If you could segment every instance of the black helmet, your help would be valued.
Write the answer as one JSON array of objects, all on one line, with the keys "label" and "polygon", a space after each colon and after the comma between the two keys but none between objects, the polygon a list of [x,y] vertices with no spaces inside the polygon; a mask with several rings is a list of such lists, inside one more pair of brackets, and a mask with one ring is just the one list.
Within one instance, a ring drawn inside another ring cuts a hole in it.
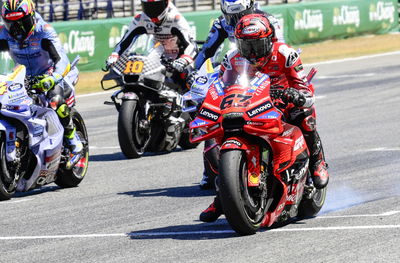
[{"label": "black helmet", "polygon": [[154,23],[159,24],[161,24],[165,18],[167,14],[167,9],[169,1],[170,0],[141,0],[142,9],[145,15],[146,14]]}]

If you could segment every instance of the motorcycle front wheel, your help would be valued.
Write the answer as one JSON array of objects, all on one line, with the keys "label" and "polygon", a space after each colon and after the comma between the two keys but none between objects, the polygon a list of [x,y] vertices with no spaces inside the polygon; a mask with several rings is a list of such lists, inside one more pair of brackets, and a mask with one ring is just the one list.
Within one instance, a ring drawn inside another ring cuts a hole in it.
[{"label": "motorcycle front wheel", "polygon": [[15,173],[12,172],[10,168],[10,164],[6,161],[6,146],[5,137],[1,135],[0,142],[0,200],[7,200],[11,199],[11,198],[15,192],[17,186],[13,186],[13,182],[15,177]]},{"label": "motorcycle front wheel", "polygon": [[89,160],[89,144],[88,135],[84,121],[82,117],[76,109],[72,108],[70,114],[78,135],[83,145],[83,149],[81,153],[81,158],[75,165],[72,169],[65,169],[64,167],[60,167],[55,182],[58,186],[65,188],[78,186],[83,179],[86,174],[88,166]]},{"label": "motorcycle front wheel", "polygon": [[140,127],[141,117],[140,119],[141,114],[140,110],[141,110],[136,100],[124,100],[119,111],[118,124],[118,137],[121,150],[126,157],[130,159],[135,158],[140,158],[143,154],[148,141],[150,138],[150,133],[149,129],[145,129]]},{"label": "motorcycle front wheel", "polygon": [[260,227],[265,216],[266,204],[265,200],[261,200],[262,193],[257,189],[248,188],[248,175],[246,155],[244,151],[240,150],[229,150],[221,152],[220,156],[219,171],[219,193],[224,213],[231,227],[240,235],[248,235],[255,234]]},{"label": "motorcycle front wheel", "polygon": [[298,210],[298,217],[303,218],[313,217],[316,216],[321,209],[325,202],[327,191],[327,186],[321,189],[316,189],[316,193],[313,195],[311,199],[309,199],[303,198],[303,199],[300,203]]}]

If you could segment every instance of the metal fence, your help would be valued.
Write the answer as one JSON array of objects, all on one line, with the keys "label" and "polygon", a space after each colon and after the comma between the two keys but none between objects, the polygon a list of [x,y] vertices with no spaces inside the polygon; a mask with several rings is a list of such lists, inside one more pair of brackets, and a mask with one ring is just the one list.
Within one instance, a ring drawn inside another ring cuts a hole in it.
[{"label": "metal fence", "polygon": [[[78,20],[85,20],[102,18],[123,17],[131,16],[141,11],[140,0],[56,0],[34,0],[38,12],[49,22],[57,21]],[[181,12],[220,9],[220,0],[172,0]],[[297,2],[301,2],[303,0],[264,0],[258,1],[261,5],[278,4],[284,4]]]}]

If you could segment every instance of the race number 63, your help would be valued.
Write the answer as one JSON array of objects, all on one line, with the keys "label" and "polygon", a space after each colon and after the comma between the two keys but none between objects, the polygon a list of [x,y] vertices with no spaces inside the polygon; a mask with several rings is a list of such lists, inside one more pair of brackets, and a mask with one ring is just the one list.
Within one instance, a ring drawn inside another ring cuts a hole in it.
[{"label": "race number 63", "polygon": [[134,73],[141,73],[143,69],[144,64],[143,61],[129,61],[126,63],[126,67],[124,71],[125,74]]}]

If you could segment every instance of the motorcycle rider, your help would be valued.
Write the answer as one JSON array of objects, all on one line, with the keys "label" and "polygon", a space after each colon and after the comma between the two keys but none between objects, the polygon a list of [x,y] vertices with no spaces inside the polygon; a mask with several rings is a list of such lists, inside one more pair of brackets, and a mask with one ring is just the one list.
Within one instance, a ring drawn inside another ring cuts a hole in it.
[{"label": "motorcycle rider", "polygon": [[[173,83],[178,84],[174,89],[181,93],[186,89],[186,76],[185,71],[188,66],[193,63],[194,58],[197,53],[197,47],[188,23],[173,4],[168,0],[141,0],[141,3],[143,12],[135,16],[128,30],[120,42],[116,46],[114,50],[107,60],[107,67],[118,61],[120,55],[129,48],[133,41],[138,35],[145,34],[150,34],[154,36],[155,40],[163,44],[164,50],[164,56],[174,61],[170,65],[174,70],[171,78]],[[184,128],[184,120],[181,118],[177,118],[170,116],[166,122],[166,142],[173,146],[175,139],[180,132],[178,131]]]},{"label": "motorcycle rider", "polygon": [[[192,63],[197,52],[197,47],[188,23],[173,4],[168,0],[141,0],[141,3],[143,12],[135,16],[128,30],[120,42],[116,46],[114,50],[105,63],[109,66],[116,62],[121,54],[130,46],[136,36],[143,34],[153,34],[155,39],[163,44],[165,51],[164,55],[169,58],[174,59],[171,66],[179,73],[183,73],[187,66]],[[181,76],[175,76],[173,80],[183,82],[178,78]]]},{"label": "motorcycle rider", "polygon": [[64,129],[64,136],[67,146],[71,151],[71,156],[70,161],[67,166],[72,167],[79,159],[83,146],[79,137],[76,132],[74,124],[70,115],[70,109],[65,101],[66,95],[71,94],[72,90],[68,85],[64,85],[63,78],[70,70],[70,63],[54,29],[42,19],[42,17],[35,11],[35,7],[32,0],[8,0],[3,3],[1,16],[4,24],[0,29],[0,51],[8,51],[10,55],[16,64],[21,64],[26,67],[27,75],[39,79],[38,83],[34,84],[32,88],[36,89],[41,92],[45,92],[50,106],[57,114]]},{"label": "motorcycle rider", "polygon": [[[227,37],[230,42],[234,43],[234,32],[235,26],[239,19],[245,15],[254,13],[259,14],[264,14],[269,21],[274,31],[273,41],[285,42],[284,39],[283,31],[277,19],[269,13],[266,13],[258,9],[257,6],[253,0],[221,0],[221,7],[222,15],[215,20],[211,28],[207,39],[201,50],[195,60],[195,70],[199,70],[203,63],[209,58],[214,56]],[[200,189],[209,189],[214,188],[214,178],[216,175],[214,160],[214,154],[213,150],[216,144],[211,141],[206,141],[203,154],[203,160],[205,168],[202,179],[200,182]],[[188,77],[188,84],[193,83],[197,71],[193,71]]]},{"label": "motorcycle rider", "polygon": [[[250,76],[254,75],[257,71],[268,74],[271,80],[271,87],[283,90],[283,100],[287,102],[288,106],[282,110],[288,123],[298,126],[302,131],[310,153],[310,163],[309,167],[312,181],[308,180],[309,185],[313,182],[314,187],[318,189],[324,188],[328,184],[329,178],[325,161],[321,140],[316,129],[316,114],[314,104],[314,88],[312,84],[308,83],[299,54],[292,48],[286,44],[273,41],[273,29],[265,16],[258,14],[251,14],[243,17],[238,23],[235,29],[235,36],[237,49],[230,51],[225,57],[221,67],[222,83],[234,83],[238,76],[243,72],[247,73]],[[221,205],[217,194],[217,196],[212,204],[200,214],[200,220],[206,222],[214,222],[222,213]],[[249,68],[245,67],[244,58],[248,62]]]}]

